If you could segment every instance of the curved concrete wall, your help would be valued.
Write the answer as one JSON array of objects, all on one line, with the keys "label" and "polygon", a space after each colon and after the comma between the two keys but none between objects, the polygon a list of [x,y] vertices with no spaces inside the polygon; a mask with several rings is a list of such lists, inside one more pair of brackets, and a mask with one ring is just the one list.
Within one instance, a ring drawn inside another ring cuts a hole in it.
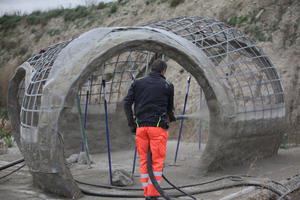
[{"label": "curved concrete wall", "polygon": [[[31,102],[29,95],[24,96],[21,115],[21,123],[15,118],[20,113],[16,106],[17,102],[17,86],[25,75],[24,66],[19,68],[9,87],[9,113],[13,128],[13,132],[22,153],[36,183],[52,192],[69,197],[79,197],[81,194],[66,164],[64,153],[64,140],[62,134],[67,117],[73,105],[74,100],[78,92],[92,73],[98,69],[101,65],[111,58],[123,52],[134,50],[147,51],[163,54],[173,59],[194,76],[198,83],[204,91],[210,114],[210,136],[204,152],[201,158],[197,169],[200,174],[205,174],[209,169],[213,170],[224,166],[241,163],[259,156],[270,156],[276,153],[282,137],[285,123],[285,113],[284,106],[278,107],[276,114],[272,114],[272,110],[265,110],[259,114],[252,115],[247,112],[239,112],[242,106],[237,105],[233,99],[235,98],[228,85],[212,61],[204,54],[203,50],[184,38],[171,32],[149,27],[142,27],[130,28],[122,27],[120,28],[101,28],[90,31],[71,41],[68,41],[53,60],[50,73],[40,81],[43,85],[40,98]],[[26,70],[26,90],[28,94],[35,89],[32,77],[40,71],[26,63],[25,64],[33,73],[32,69],[38,70],[30,76]],[[269,117],[261,124],[261,116],[267,115],[267,111],[271,112]],[[25,108],[33,106],[36,111],[29,113]],[[40,107],[34,107],[40,101]],[[248,109],[245,105],[242,109]],[[285,102],[278,102],[279,105]]]}]

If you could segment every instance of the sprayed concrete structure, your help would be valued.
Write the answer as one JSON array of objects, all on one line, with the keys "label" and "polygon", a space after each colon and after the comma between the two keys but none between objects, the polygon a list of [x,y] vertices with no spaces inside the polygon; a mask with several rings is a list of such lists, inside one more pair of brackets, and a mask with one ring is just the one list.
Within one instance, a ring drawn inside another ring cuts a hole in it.
[{"label": "sprayed concrete structure", "polygon": [[[133,77],[139,77],[147,74],[149,65],[155,57],[160,56],[175,60],[179,64],[195,78],[204,92],[210,115],[210,136],[203,154],[195,168],[201,176],[209,170],[215,170],[223,166],[235,165],[252,160],[257,157],[266,157],[276,154],[284,133],[286,116],[284,92],[278,73],[268,58],[258,46],[248,37],[238,30],[223,23],[214,20],[196,17],[168,19],[134,27],[98,28],[83,34],[77,38],[48,47],[33,55],[17,69],[15,74],[10,83],[8,98],[8,108],[14,136],[29,168],[35,182],[46,190],[68,197],[80,197],[81,193],[70,172],[65,160],[64,149],[66,135],[65,130],[66,121],[77,95],[82,95],[82,102],[84,98],[84,93],[91,85],[87,83],[88,79],[94,79],[94,86],[99,88],[96,93],[90,92],[91,98],[97,99],[89,104],[103,105],[103,92],[101,88],[101,81],[96,81],[100,76],[107,81],[108,109],[111,114],[124,112],[120,106],[130,86]],[[111,146],[120,141],[114,140]],[[99,114],[104,114],[100,109]]]}]

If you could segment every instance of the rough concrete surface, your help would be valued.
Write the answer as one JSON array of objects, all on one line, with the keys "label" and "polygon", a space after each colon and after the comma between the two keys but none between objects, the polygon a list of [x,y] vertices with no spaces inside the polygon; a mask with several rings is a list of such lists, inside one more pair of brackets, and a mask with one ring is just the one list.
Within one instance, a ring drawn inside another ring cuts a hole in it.
[{"label": "rough concrete surface", "polygon": [[[66,164],[64,153],[64,145],[68,144],[66,136],[74,136],[69,134],[63,135],[66,118],[71,110],[78,91],[90,76],[92,72],[98,69],[100,64],[124,51],[133,50],[145,50],[165,55],[173,59],[191,73],[203,90],[210,112],[210,134],[206,149],[198,162],[198,168],[197,175],[204,175],[208,172],[222,167],[244,162],[258,156],[270,156],[275,154],[280,143],[285,125],[285,109],[282,115],[268,116],[266,121],[253,114],[258,111],[265,117],[265,107],[261,110],[247,110],[245,105],[242,114],[236,107],[235,101],[231,101],[232,97],[225,79],[220,76],[214,63],[207,57],[203,51],[191,42],[173,33],[160,29],[148,27],[123,27],[119,28],[102,28],[94,29],[69,42],[65,48],[61,50],[53,65],[42,90],[40,107],[31,115],[26,114],[29,108],[22,103],[21,119],[22,123],[20,128],[21,138],[19,142],[24,149],[23,155],[36,183],[46,190],[69,197],[78,197],[80,192],[75,183]],[[18,110],[14,110],[16,98],[14,87],[10,86],[9,96],[13,103],[9,104],[10,119],[20,114]],[[283,98],[274,107],[272,103],[271,109],[278,114],[278,109],[285,106]],[[256,125],[263,131],[257,137]],[[254,53],[264,55],[256,46]],[[234,40],[233,45],[241,46],[240,42]],[[30,95],[25,92],[24,99],[30,99]],[[29,101],[28,106],[36,103]],[[206,32],[205,37],[211,36]],[[269,81],[275,78],[270,76]],[[251,125],[246,126],[249,120]],[[260,124],[254,123],[261,120]],[[17,129],[14,134],[19,134]],[[272,68],[274,75],[276,70]],[[277,91],[278,87],[272,88]],[[29,86],[26,90],[31,90]],[[13,79],[13,83],[17,81]]]},{"label": "rough concrete surface", "polygon": [[[169,140],[167,146],[167,154],[165,162],[164,174],[171,182],[177,186],[203,182],[230,175],[236,175],[245,174],[255,176],[257,178],[245,178],[245,180],[268,184],[272,185],[271,180],[279,182],[286,183],[287,179],[299,173],[300,169],[300,148],[280,149],[277,155],[269,158],[261,159],[257,159],[251,163],[239,166],[226,168],[221,171],[217,171],[213,173],[208,173],[205,177],[199,178],[195,177],[194,172],[194,168],[203,151],[205,144],[201,144],[201,150],[198,149],[198,143],[191,143],[181,142],[180,144],[178,156],[176,164],[180,166],[171,166],[168,164],[173,164],[176,149],[177,141]],[[0,179],[0,189],[1,199],[9,200],[18,199],[27,199],[31,200],[44,199],[52,200],[57,199],[66,199],[53,194],[47,193],[34,184],[32,177],[26,166],[17,172],[3,179]],[[95,163],[92,164],[92,168],[88,170],[88,165],[71,164],[70,167],[73,177],[77,180],[95,184],[105,185],[109,185],[109,178],[108,157],[107,153],[93,154]],[[212,192],[194,195],[198,199],[212,200],[215,199],[246,199],[255,194],[260,195],[264,193],[265,197],[268,193],[260,188],[256,189],[253,187],[244,186],[242,187],[219,190]],[[122,169],[131,173],[132,169],[134,150],[121,150],[111,153],[112,163],[112,169]],[[9,154],[0,155],[0,167],[22,156],[17,147],[9,149]],[[236,181],[225,179],[210,184],[185,190],[189,192],[198,188],[202,189],[225,185]],[[81,187],[95,192],[118,193],[119,191],[111,189],[101,189],[96,187],[77,184]],[[141,188],[139,180],[139,157],[137,159],[134,178],[132,188]],[[120,198],[96,197],[84,195],[83,200],[112,199],[139,200],[144,198]],[[0,172],[0,176],[7,174],[21,164]],[[251,191],[247,194],[240,196],[239,191]],[[170,187],[165,181],[162,181],[162,187]],[[192,199],[187,197],[181,197],[173,199]],[[290,196],[294,199],[300,198],[300,196]],[[167,193],[174,193],[174,191],[166,190]],[[225,198],[234,194],[233,198]],[[278,186],[278,189],[283,190],[283,187]]]}]

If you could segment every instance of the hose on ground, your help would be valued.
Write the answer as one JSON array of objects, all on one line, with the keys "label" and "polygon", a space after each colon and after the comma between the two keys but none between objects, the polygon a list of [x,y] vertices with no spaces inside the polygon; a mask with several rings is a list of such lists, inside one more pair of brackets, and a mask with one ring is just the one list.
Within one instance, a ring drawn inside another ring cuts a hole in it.
[{"label": "hose on ground", "polygon": [[[211,192],[224,189],[233,187],[254,186],[265,188],[280,196],[280,200],[284,198],[291,200],[291,198],[287,195],[299,189],[299,187],[295,189],[289,191],[285,193],[269,185],[258,182],[250,181],[235,181],[235,182],[228,184],[220,186],[211,187],[207,189],[200,189],[189,192],[190,195]],[[83,194],[91,195],[94,196],[113,197],[117,197],[140,198],[145,197],[141,194],[131,193],[124,194],[124,193],[117,194],[115,193],[99,192],[95,192],[79,187],[81,190]],[[193,187],[202,185],[224,179],[229,178],[233,180],[232,178],[236,177],[240,177],[242,176],[249,177],[245,175],[241,175],[237,176],[226,176],[210,181],[194,184],[177,187],[180,188],[189,187]],[[21,158],[8,164],[0,167],[0,171],[7,168],[11,167],[24,161],[24,158]],[[27,164],[24,164],[8,174],[1,177],[0,178],[1,179],[9,175],[14,173],[26,165]],[[171,199],[170,196],[173,197],[177,197],[182,196],[182,193],[178,194],[179,193],[174,193],[170,194],[169,199]],[[152,163],[149,162],[154,180],[151,180],[153,184],[155,182],[157,183],[153,174],[152,167]],[[116,189],[124,189],[124,188],[108,186],[105,188]],[[78,181],[76,181],[84,184],[88,184],[83,182]],[[131,188],[132,191],[132,189],[137,190],[136,188]],[[149,174],[149,175],[151,179],[150,172]],[[148,166],[148,161],[147,163],[147,168]],[[89,184],[87,185],[91,185],[93,184]],[[149,157],[149,152],[148,155]],[[149,168],[148,171],[149,173]],[[94,185],[97,186],[99,185]]]},{"label": "hose on ground", "polygon": [[25,166],[27,164],[23,164],[23,165],[11,172],[1,177],[0,178],[1,179],[6,177],[14,173]]},{"label": "hose on ground", "polygon": [[186,195],[190,197],[191,197],[191,198],[196,200],[197,199],[188,193],[180,189],[173,184],[163,175],[162,176],[166,182],[172,186],[174,188]]},{"label": "hose on ground", "polygon": [[[273,192],[274,193],[280,196],[284,195],[285,194],[281,191],[269,185],[260,183],[261,182],[247,181],[238,181],[224,185],[211,187],[207,189],[196,189],[188,193],[191,195],[206,193],[221,190],[228,188],[236,187],[249,186],[254,186],[266,188]],[[203,185],[221,180],[231,178],[229,179],[234,180],[233,177],[243,177],[241,176],[250,177],[246,175],[239,175],[237,176],[226,176],[216,179],[213,180],[200,183],[193,184],[181,186],[177,187],[179,188],[194,187],[198,186]],[[126,190],[142,190],[144,189],[134,188],[126,188],[110,186],[103,186],[105,188],[113,189]],[[103,187],[100,185],[85,183],[86,182],[76,181],[83,184],[99,187]],[[174,193],[168,195],[172,197],[177,197],[182,196],[182,194]],[[161,188],[164,190],[168,190],[173,189],[175,188]],[[290,199],[289,197],[286,198]],[[249,176],[252,177],[254,176]]]},{"label": "hose on ground", "polygon": [[125,193],[119,193],[121,194],[116,193],[100,192],[96,192],[92,191],[79,187],[82,193],[88,195],[94,196],[109,197],[113,197],[126,198],[124,197],[129,198],[143,198],[144,196],[143,194],[129,193],[123,194]]},{"label": "hose on ground", "polygon": [[129,188],[125,187],[111,186],[103,185],[88,183],[80,181],[75,179],[76,182],[86,185],[87,185],[103,188],[110,189],[125,190],[141,191],[144,189],[141,188]]},{"label": "hose on ground", "polygon": [[20,163],[23,162],[24,162],[24,158],[20,158],[20,159],[14,161],[6,165],[0,167],[0,171],[15,165]]},{"label": "hose on ground", "polygon": [[280,197],[278,200],[281,200],[282,199],[289,194],[295,191],[300,189],[300,186],[296,188],[285,193],[281,196]]},{"label": "hose on ground", "polygon": [[[198,186],[207,184],[215,182],[226,179],[229,179],[233,181],[242,180],[244,179],[241,177],[253,177],[257,178],[255,176],[243,175],[227,175],[229,176],[224,176],[219,178],[204,182],[191,184],[187,185],[177,186],[179,188],[184,188]],[[133,188],[123,187],[113,186],[103,185],[88,183],[81,181],[75,179],[75,181],[81,184],[88,185],[96,187],[111,189],[124,190],[130,190],[143,191],[143,189],[141,188]],[[172,190],[175,188],[173,187],[164,187],[161,189],[166,190]]]},{"label": "hose on ground", "polygon": [[155,188],[159,193],[159,194],[167,200],[172,200],[172,198],[166,193],[164,191],[157,182],[154,175],[152,168],[152,154],[150,148],[149,148],[147,156],[147,168],[150,179],[152,183]]},{"label": "hose on ground", "polygon": [[[271,186],[257,182],[240,181],[238,182],[234,182],[229,184],[218,186],[211,187],[206,189],[196,189],[192,191],[189,192],[190,195],[200,194],[205,193],[222,190],[235,187],[255,186],[258,186],[267,189],[280,196],[287,195],[288,194],[283,193],[283,192],[276,189]],[[140,198],[145,197],[141,194],[127,193],[120,193],[118,194],[114,193],[100,192],[96,192],[84,189],[80,187],[78,187],[82,190],[83,194],[91,195],[94,196],[111,197],[115,197],[126,198],[124,197],[131,198]],[[169,193],[169,197],[178,197],[183,196],[183,194],[178,192],[177,193],[173,192],[174,193]],[[286,199],[291,200],[291,198],[287,196],[286,197]]]}]

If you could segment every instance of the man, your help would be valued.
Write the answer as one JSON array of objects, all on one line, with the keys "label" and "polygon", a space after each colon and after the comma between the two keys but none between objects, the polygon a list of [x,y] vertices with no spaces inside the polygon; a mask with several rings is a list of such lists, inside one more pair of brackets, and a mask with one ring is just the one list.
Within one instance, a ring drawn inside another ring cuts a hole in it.
[{"label": "man", "polygon": [[[164,76],[166,72],[167,66],[165,62],[159,59],[154,61],[149,76],[137,80],[132,84],[124,101],[124,110],[132,133],[136,135],[136,141],[138,154],[140,155],[140,179],[146,200],[156,200],[159,194],[154,187],[148,175],[147,166],[147,156],[149,148],[150,147],[152,154],[152,166],[153,172],[159,185],[162,177],[163,164],[165,159],[167,139],[168,139],[168,123],[176,120],[174,113],[174,105],[173,101],[174,95],[174,87],[172,83],[168,82]],[[135,121],[133,117],[132,105],[134,102]]]}]

